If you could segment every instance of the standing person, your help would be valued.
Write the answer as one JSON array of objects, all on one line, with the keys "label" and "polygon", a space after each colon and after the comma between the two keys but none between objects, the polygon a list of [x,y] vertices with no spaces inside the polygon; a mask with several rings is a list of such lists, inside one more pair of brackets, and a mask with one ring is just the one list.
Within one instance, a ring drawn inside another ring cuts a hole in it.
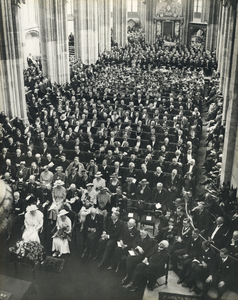
[{"label": "standing person", "polygon": [[64,183],[64,182],[60,180],[56,180],[54,186],[52,190],[52,198],[53,202],[50,208],[49,207],[50,212],[49,219],[54,220],[56,220],[57,215],[60,209],[61,209],[66,198],[66,189],[63,187]]},{"label": "standing person", "polygon": [[72,224],[70,218],[65,215],[69,213],[64,209],[63,209],[58,213],[57,217],[57,221],[56,224],[57,232],[53,235],[52,250],[54,252],[52,256],[56,256],[61,257],[62,254],[70,253],[69,245],[68,241],[70,240],[70,236],[69,235],[71,232],[72,228]]},{"label": "standing person", "polygon": [[39,232],[43,226],[43,213],[39,211],[36,205],[31,205],[27,207],[25,217],[24,223],[25,229],[23,233],[22,238],[25,242],[31,241],[35,241],[39,243],[40,243]]}]

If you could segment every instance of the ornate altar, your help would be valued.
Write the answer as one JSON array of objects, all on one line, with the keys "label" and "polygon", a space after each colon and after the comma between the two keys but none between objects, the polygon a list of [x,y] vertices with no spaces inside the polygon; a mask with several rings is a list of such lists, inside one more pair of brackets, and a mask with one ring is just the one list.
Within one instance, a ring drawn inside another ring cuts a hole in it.
[{"label": "ornate altar", "polygon": [[161,38],[163,38],[165,42],[173,43],[177,44],[180,43],[181,38],[182,34],[182,28],[184,17],[183,19],[182,12],[182,7],[181,0],[157,0],[156,10],[155,14],[154,21],[156,25],[156,39]]}]

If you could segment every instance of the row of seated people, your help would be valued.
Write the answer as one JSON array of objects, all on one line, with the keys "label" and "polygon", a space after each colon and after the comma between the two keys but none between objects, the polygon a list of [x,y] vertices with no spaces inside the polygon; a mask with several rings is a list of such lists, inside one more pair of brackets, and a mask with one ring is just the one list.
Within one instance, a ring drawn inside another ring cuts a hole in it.
[{"label": "row of seated people", "polygon": [[[161,215],[161,222],[158,229],[158,234],[153,241],[150,237],[146,228],[136,229],[136,221],[130,218],[126,226],[119,220],[117,211],[112,211],[111,219],[103,229],[101,218],[96,214],[96,210],[92,208],[90,213],[86,218],[83,232],[85,241],[85,248],[82,257],[93,257],[94,260],[100,258],[99,267],[109,265],[108,269],[116,269],[117,273],[122,259],[126,260],[126,275],[122,282],[125,288],[131,291],[135,291],[139,286],[143,277],[149,279],[148,284],[152,290],[157,278],[164,275],[164,267],[170,258],[175,270],[180,263],[180,277],[178,284],[183,282],[183,286],[190,287],[190,291],[194,291],[198,294],[203,293],[204,297],[213,283],[218,289],[219,298],[223,294],[225,290],[235,282],[237,271],[234,267],[235,261],[227,255],[237,256],[238,234],[237,230],[229,229],[225,223],[223,217],[218,217],[215,224],[210,226],[206,235],[202,234],[200,230],[191,226],[190,221],[186,216],[184,209],[179,205],[174,213],[168,212],[165,215]],[[201,280],[204,287],[202,291],[197,286],[197,279]],[[204,202],[199,202],[197,210],[204,211]],[[221,246],[219,253],[210,245]],[[164,257],[160,252],[166,247],[166,253]],[[200,234],[206,237],[208,240],[203,241]],[[222,261],[227,261],[224,265],[220,266]]]}]

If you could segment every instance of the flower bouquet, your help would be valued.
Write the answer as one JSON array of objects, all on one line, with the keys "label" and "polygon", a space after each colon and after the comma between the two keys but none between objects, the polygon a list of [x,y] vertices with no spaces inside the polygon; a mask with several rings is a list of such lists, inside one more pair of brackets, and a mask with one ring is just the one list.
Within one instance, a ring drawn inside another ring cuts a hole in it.
[{"label": "flower bouquet", "polygon": [[30,241],[26,242],[23,240],[17,242],[15,242],[17,243],[13,246],[9,248],[9,251],[15,254],[19,259],[24,258],[28,259],[36,264],[44,260],[45,253],[44,251],[44,247],[39,243],[35,241]]},{"label": "flower bouquet", "polygon": [[68,239],[66,240],[71,241],[70,233],[67,231],[69,230],[68,226],[65,226],[61,228],[54,234],[53,238],[56,237],[60,238],[61,239]]}]

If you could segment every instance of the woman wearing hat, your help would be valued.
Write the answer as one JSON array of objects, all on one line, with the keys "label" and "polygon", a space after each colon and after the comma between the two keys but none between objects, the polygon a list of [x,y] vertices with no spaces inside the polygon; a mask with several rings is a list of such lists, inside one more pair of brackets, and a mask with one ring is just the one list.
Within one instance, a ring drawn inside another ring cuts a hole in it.
[{"label": "woman wearing hat", "polygon": [[70,240],[69,235],[71,232],[72,228],[72,224],[70,218],[65,215],[69,213],[64,209],[63,209],[58,213],[57,218],[56,226],[57,228],[57,232],[53,235],[53,239],[52,246],[53,256],[57,256],[59,257],[63,254],[70,253],[69,245],[68,241]]},{"label": "woman wearing hat", "polygon": [[22,238],[25,242],[31,241],[35,241],[39,243],[40,243],[40,239],[38,233],[42,228],[43,226],[43,214],[42,212],[38,210],[37,206],[33,204],[27,207],[25,217],[24,224],[25,228],[23,233]]},{"label": "woman wearing hat", "polygon": [[64,183],[64,182],[60,180],[56,180],[53,187],[52,192],[52,198],[53,202],[49,210],[50,210],[50,212],[49,219],[54,220],[56,220],[56,217],[64,202],[66,198],[66,189],[63,187]]},{"label": "woman wearing hat", "polygon": [[110,177],[110,181],[108,183],[108,187],[109,191],[113,194],[117,193],[116,192],[117,187],[122,185],[121,182],[118,177],[117,173],[113,173]]}]

